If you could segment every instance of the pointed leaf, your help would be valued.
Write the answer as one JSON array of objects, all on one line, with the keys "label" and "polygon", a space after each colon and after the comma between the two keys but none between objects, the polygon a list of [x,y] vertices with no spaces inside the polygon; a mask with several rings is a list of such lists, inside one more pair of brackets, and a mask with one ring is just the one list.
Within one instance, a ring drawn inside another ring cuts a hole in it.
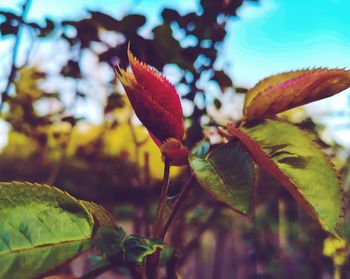
[{"label": "pointed leaf", "polygon": [[213,151],[209,152],[210,145],[208,141],[202,141],[194,147],[189,158],[190,166],[200,185],[214,197],[218,200],[224,203],[233,209],[238,211],[244,214],[248,214],[251,206],[254,190],[254,170],[252,160],[249,154],[241,144],[236,141],[232,141],[217,148]]},{"label": "pointed leaf", "polygon": [[117,75],[125,90],[131,104],[136,114],[140,120],[148,130],[157,145],[169,138],[175,138],[179,140],[183,139],[184,133],[183,118],[180,98],[172,84],[167,80],[165,76],[152,67],[138,60],[128,49],[128,55],[132,73],[127,72],[119,67]]},{"label": "pointed leaf", "polygon": [[45,185],[34,184],[23,182],[2,182],[0,185],[0,217],[0,278],[36,278],[40,275],[43,274],[74,257],[83,251],[90,247],[93,227],[93,219],[91,215],[79,201],[66,193],[56,188]]},{"label": "pointed leaf", "polygon": [[151,98],[167,111],[174,116],[175,119],[181,124],[183,120],[183,116],[180,98],[175,88],[162,73],[159,72],[154,68],[140,61],[131,53],[130,49],[128,49],[128,56],[131,68],[135,78],[136,82],[146,91],[147,91]]},{"label": "pointed leaf", "polygon": [[132,75],[120,69],[121,74],[119,78],[122,83],[129,100],[137,116],[150,133],[157,145],[160,145],[162,141],[163,141],[170,137],[182,139],[184,132],[182,121],[181,125],[170,112],[166,110],[150,96],[150,94],[139,86]]},{"label": "pointed leaf", "polygon": [[250,151],[255,160],[259,166],[272,176],[276,178],[294,197],[321,226],[326,231],[337,236],[337,226],[343,213],[344,200],[343,193],[337,176],[330,162],[320,149],[310,138],[306,133],[294,125],[276,120],[267,119],[253,124],[244,123],[239,129],[229,124],[228,129],[231,134],[237,136],[246,146]]},{"label": "pointed leaf", "polygon": [[259,119],[305,104],[332,96],[346,89],[350,86],[350,71],[341,69],[332,69],[320,68],[322,69],[304,70],[283,73],[271,76],[261,81],[248,91],[245,101],[244,108],[244,114],[246,119],[250,120],[255,119]]},{"label": "pointed leaf", "polygon": [[116,221],[110,212],[109,212],[103,207],[93,202],[84,201],[80,201],[87,209],[92,215],[94,219],[95,223],[95,227],[101,227],[106,226],[115,227],[116,225]]}]

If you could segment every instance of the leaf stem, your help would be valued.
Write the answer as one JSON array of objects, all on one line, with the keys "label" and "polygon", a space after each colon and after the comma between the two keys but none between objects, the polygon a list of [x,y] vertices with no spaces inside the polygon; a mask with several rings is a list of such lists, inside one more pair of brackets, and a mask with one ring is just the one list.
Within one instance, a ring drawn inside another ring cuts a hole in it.
[{"label": "leaf stem", "polygon": [[163,181],[160,196],[157,207],[156,220],[152,235],[153,237],[158,238],[160,237],[160,232],[161,234],[163,224],[162,223],[163,211],[165,207],[164,206],[166,205],[168,196],[167,195],[169,187],[170,166],[170,161],[167,157],[164,160],[164,168]]},{"label": "leaf stem", "polygon": [[[154,225],[151,236],[155,238],[160,238],[164,227],[163,220],[166,208],[168,196],[167,195],[169,187],[170,165],[170,160],[165,156],[164,163],[164,168],[163,181],[160,196],[158,201],[156,217],[155,225]],[[149,256],[147,260],[147,274],[148,278],[157,278],[156,271],[158,265],[159,257],[159,250],[157,252]]]},{"label": "leaf stem", "polygon": [[[164,171],[162,187],[160,198],[159,202],[161,202],[167,199],[167,195],[169,187],[169,183],[170,167],[170,160],[167,158],[165,158],[164,161]],[[160,204],[161,203],[158,203],[158,207]],[[159,210],[159,207],[158,208]]]},{"label": "leaf stem", "polygon": [[[159,238],[163,240],[169,227],[176,215],[180,207],[184,200],[187,196],[195,179],[192,174],[191,177],[182,189],[175,202],[171,209],[171,211],[168,216],[165,217],[165,223],[163,218],[164,216],[162,210],[164,210],[164,203],[166,203],[168,198],[167,194],[169,186],[169,176],[170,162],[165,161],[164,174],[163,185],[161,195],[159,200],[158,205],[159,212],[157,212],[157,217],[155,229],[154,233],[154,237]],[[148,260],[148,274],[150,278],[156,278],[156,268],[158,264],[160,253],[158,250],[157,252],[150,256]]]},{"label": "leaf stem", "polygon": [[161,232],[160,238],[161,236],[162,240],[164,238],[169,227],[176,215],[181,205],[187,196],[191,188],[191,185],[194,183],[195,179],[193,175],[192,174],[190,178],[188,181],[183,187],[176,200],[173,205],[172,210]]}]

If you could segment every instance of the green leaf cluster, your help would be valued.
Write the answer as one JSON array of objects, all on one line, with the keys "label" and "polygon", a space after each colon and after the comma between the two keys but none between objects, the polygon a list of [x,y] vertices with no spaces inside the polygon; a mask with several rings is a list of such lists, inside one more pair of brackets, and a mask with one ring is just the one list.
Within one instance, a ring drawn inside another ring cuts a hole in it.
[{"label": "green leaf cluster", "polygon": [[97,249],[102,252],[111,263],[118,265],[126,265],[141,264],[145,260],[146,256],[150,255],[154,253],[159,249],[163,249],[164,245],[161,240],[157,239],[147,238],[130,235],[128,237],[122,228],[102,227],[97,231],[96,240],[96,245]]},{"label": "green leaf cluster", "polygon": [[192,151],[189,159],[192,170],[200,185],[216,199],[224,203],[233,209],[246,213],[253,205],[255,175],[252,160],[273,177],[292,194],[295,199],[320,225],[326,232],[338,237],[338,227],[343,216],[344,204],[344,194],[336,172],[331,161],[322,151],[309,134],[290,123],[279,120],[275,114],[283,111],[337,94],[350,86],[350,71],[338,69],[322,69],[302,70],[283,73],[269,77],[263,80],[247,92],[243,111],[245,120],[238,124],[229,124],[227,128],[230,141],[212,150],[209,141],[200,142]]},{"label": "green leaf cluster", "polygon": [[70,260],[89,248],[93,242],[93,234],[96,215],[100,219],[106,215],[106,211],[96,207],[91,213],[83,203],[57,188],[45,185],[22,182],[1,182],[0,188],[0,278],[35,278]]}]

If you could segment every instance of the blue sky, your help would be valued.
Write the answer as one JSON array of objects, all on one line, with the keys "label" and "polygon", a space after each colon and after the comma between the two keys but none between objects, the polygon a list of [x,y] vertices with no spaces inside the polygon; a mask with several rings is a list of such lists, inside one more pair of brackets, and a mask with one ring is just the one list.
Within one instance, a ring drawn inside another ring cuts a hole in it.
[{"label": "blue sky", "polygon": [[[284,71],[308,67],[341,67],[350,68],[350,0],[261,0],[259,5],[246,3],[238,12],[239,19],[234,19],[229,23],[228,34],[223,52],[221,56],[221,63],[227,65],[227,69],[237,85],[250,87],[265,76]],[[153,24],[158,22],[160,12],[164,6],[176,8],[181,12],[197,9],[197,0],[182,1],[178,0],[167,1],[163,0],[115,0],[64,0],[58,1],[34,0],[29,14],[31,18],[41,19],[45,16],[50,16],[54,18],[78,18],[84,15],[86,9],[100,10],[119,17],[128,12],[138,12],[146,14],[149,20],[148,25],[144,30],[145,34]],[[350,129],[344,126],[350,126],[349,93],[344,93],[335,97],[309,105],[311,113],[327,124],[330,136],[350,147]],[[0,0],[0,7],[15,8],[18,1]],[[341,112],[346,116],[334,118],[328,116],[335,112]],[[5,44],[0,50],[0,56],[3,56],[6,52]],[[326,117],[318,117],[322,115],[329,115]]]},{"label": "blue sky", "polygon": [[233,58],[233,73],[240,81],[249,83],[260,79],[266,75],[286,70],[307,67],[321,66],[336,67],[348,67],[350,63],[350,19],[349,15],[350,1],[346,0],[324,0],[320,1],[312,0],[305,1],[297,0],[263,0],[260,7],[251,7],[242,9],[239,14],[242,20],[232,22],[230,28],[230,36],[227,40],[227,51]]},{"label": "blue sky", "polygon": [[[246,3],[239,11],[239,20],[235,19],[231,21],[223,55],[226,63],[230,62],[230,71],[237,82],[243,85],[251,86],[257,81],[267,75],[281,71],[305,67],[321,66],[336,67],[348,67],[350,63],[350,19],[349,15],[350,7],[350,0],[262,0],[259,5]],[[176,0],[169,1],[161,0],[115,0],[62,0],[58,2],[43,0],[34,0],[29,14],[29,18],[42,19],[46,16],[57,18],[78,18],[84,15],[86,9],[94,9],[103,11],[116,16],[120,16],[129,12],[140,12],[148,15],[148,26],[158,22],[160,12],[164,6],[176,8],[183,12],[195,9],[197,5],[197,0],[188,0],[184,1]],[[21,1],[0,0],[0,7],[16,8]]]}]

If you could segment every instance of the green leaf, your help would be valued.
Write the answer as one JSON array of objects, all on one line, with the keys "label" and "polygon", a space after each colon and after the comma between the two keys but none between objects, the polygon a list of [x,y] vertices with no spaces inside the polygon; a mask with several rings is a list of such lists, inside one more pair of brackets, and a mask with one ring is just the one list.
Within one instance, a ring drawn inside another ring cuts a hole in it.
[{"label": "green leaf", "polygon": [[267,119],[259,122],[251,123],[243,123],[239,129],[230,124],[227,129],[231,134],[238,137],[246,146],[249,150],[259,166],[280,182],[321,226],[326,231],[337,236],[337,226],[343,213],[344,201],[343,192],[332,164],[316,144],[311,140],[309,135],[294,125],[276,120]]},{"label": "green leaf", "polygon": [[249,214],[253,198],[254,188],[254,168],[250,155],[240,143],[236,141],[232,141],[217,148],[213,151],[209,152],[210,145],[208,141],[204,140],[195,146],[192,150],[189,158],[190,166],[200,185],[216,199],[224,203],[233,209],[245,214]]},{"label": "green leaf", "polygon": [[271,76],[259,82],[251,89],[247,93],[244,106],[244,115],[247,120],[259,119],[305,104],[332,96],[346,89],[350,86],[350,71],[339,69],[333,69],[319,68],[321,69],[303,70],[283,73]]},{"label": "green leaf", "polygon": [[127,236],[122,228],[101,227],[97,232],[96,237],[96,247],[107,257],[109,261],[115,264],[122,265],[134,264],[140,263],[144,260],[146,256],[150,255],[156,252],[158,248],[162,249],[164,245],[161,240],[157,239],[152,239],[134,236]]},{"label": "green leaf", "polygon": [[56,188],[45,185],[34,184],[23,182],[2,182],[0,185],[0,255],[0,278],[35,278],[66,262],[80,253],[90,247],[93,228],[93,219],[91,215],[80,202],[68,194]]},{"label": "green leaf", "polygon": [[125,255],[125,259],[127,263],[142,263],[145,258],[145,257],[154,253],[158,250],[156,249],[161,249],[165,246],[164,245],[161,240],[157,239],[153,239],[145,238],[134,236],[128,236],[125,241],[124,243]]},{"label": "green leaf", "polygon": [[80,201],[88,210],[92,215],[94,219],[95,225],[95,227],[107,227],[105,226],[115,227],[117,226],[116,221],[110,212],[109,212],[103,207],[93,202],[84,201]]},{"label": "green leaf", "polygon": [[123,247],[126,236],[125,232],[122,228],[102,227],[97,230],[96,236],[96,248],[100,251],[111,261],[119,264],[123,263],[124,259],[124,247]]}]

